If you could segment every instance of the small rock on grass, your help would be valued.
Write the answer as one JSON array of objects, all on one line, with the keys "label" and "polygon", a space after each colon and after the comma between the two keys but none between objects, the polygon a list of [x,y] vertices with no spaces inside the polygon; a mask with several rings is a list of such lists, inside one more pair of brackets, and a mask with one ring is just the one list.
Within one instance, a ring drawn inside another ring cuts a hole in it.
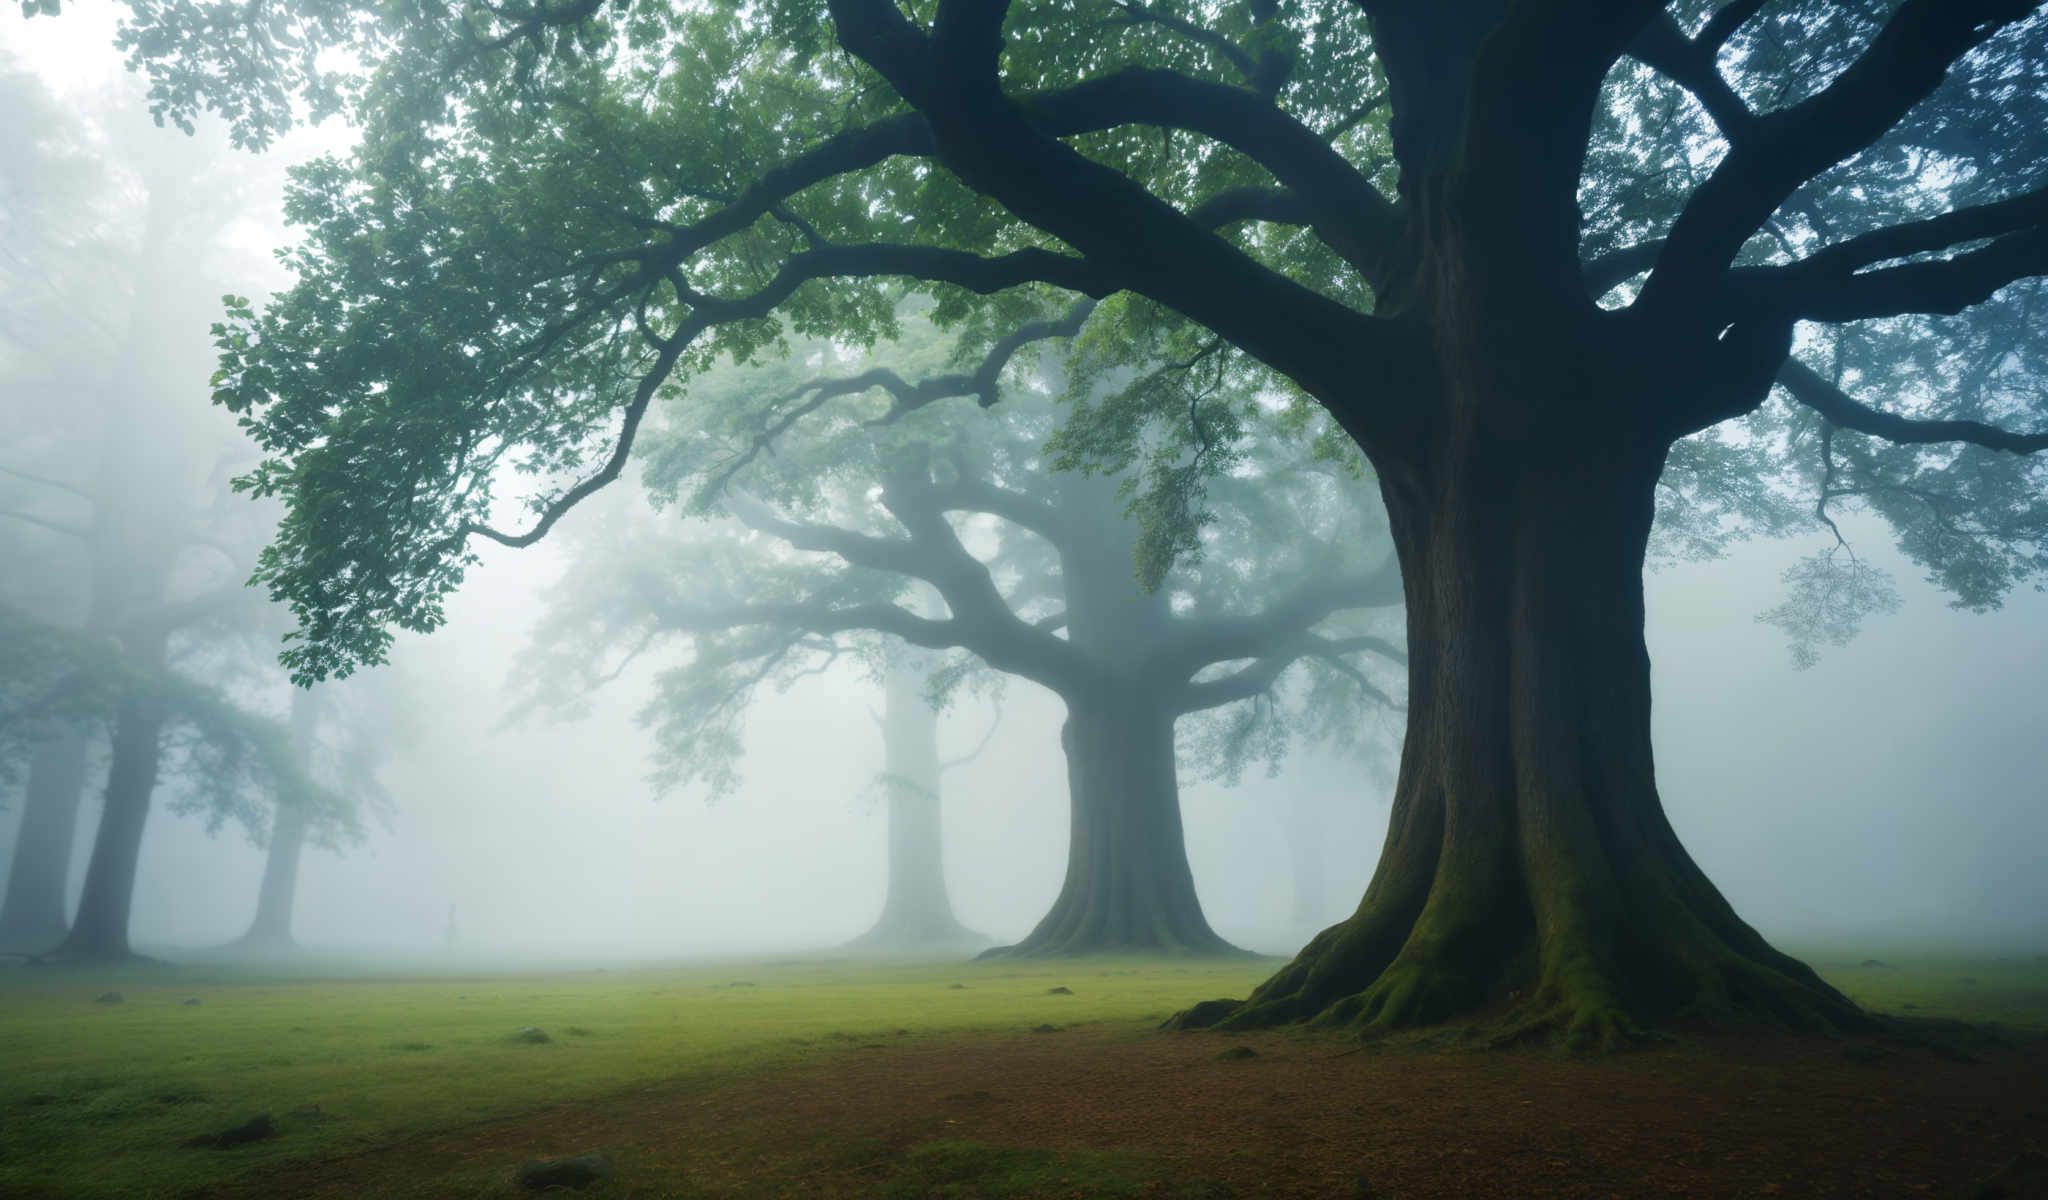
[{"label": "small rock on grass", "polygon": [[253,1117],[239,1125],[219,1133],[203,1135],[188,1140],[185,1145],[189,1147],[227,1150],[276,1136],[277,1130],[269,1114],[265,1113]]},{"label": "small rock on grass", "polygon": [[201,1006],[203,1001],[199,998],[188,998],[182,1002],[184,1006]]},{"label": "small rock on grass", "polygon": [[948,990],[966,990],[966,985],[956,982],[948,985]]},{"label": "small rock on grass", "polygon": [[1032,1028],[1031,1032],[1036,1033],[1055,1033],[1064,1031],[1062,1026],[1050,1024],[1041,1024]]},{"label": "small rock on grass", "polygon": [[516,1030],[512,1036],[512,1040],[529,1044],[546,1044],[551,1043],[553,1039],[543,1030],[536,1026],[527,1026]]},{"label": "small rock on grass", "polygon": [[1872,958],[1864,960],[1857,965],[1862,968],[1889,969],[1889,964],[1877,959]]},{"label": "small rock on grass", "polygon": [[1070,989],[1064,986],[1056,986],[1047,990],[1047,995],[1070,995],[1074,994]]},{"label": "small rock on grass", "polygon": [[1250,1059],[1258,1056],[1258,1052],[1249,1046],[1239,1045],[1224,1050],[1217,1055],[1218,1060],[1233,1061]]},{"label": "small rock on grass", "polygon": [[94,1002],[102,1004],[120,1004],[124,1002],[123,995],[117,991],[110,991],[100,994]]},{"label": "small rock on grass", "polygon": [[588,1153],[571,1157],[529,1160],[518,1169],[517,1182],[527,1190],[538,1191],[559,1187],[573,1189],[581,1189],[612,1175],[616,1169],[611,1159],[602,1153]]}]

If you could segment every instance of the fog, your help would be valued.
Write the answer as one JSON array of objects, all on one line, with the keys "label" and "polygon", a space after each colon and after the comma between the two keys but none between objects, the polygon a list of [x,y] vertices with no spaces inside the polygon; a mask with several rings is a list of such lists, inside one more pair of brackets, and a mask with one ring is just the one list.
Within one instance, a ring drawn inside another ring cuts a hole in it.
[{"label": "fog", "polygon": [[[507,719],[517,700],[507,685],[578,545],[628,509],[660,522],[629,477],[530,550],[485,547],[437,632],[400,635],[389,656],[386,724],[403,729],[377,767],[389,811],[368,813],[360,846],[307,851],[293,931],[300,945],[412,964],[588,963],[830,951],[872,925],[889,886],[879,681],[851,662],[761,693],[747,711],[739,788],[713,800],[691,786],[658,797],[648,783],[652,736],[635,718],[650,697],[656,661],[637,663],[595,694],[585,717]],[[1782,943],[2048,951],[2048,785],[2043,784],[2041,682],[2048,677],[2048,598],[2023,586],[1995,613],[1958,612],[1869,520],[1844,525],[1858,554],[1895,576],[1902,603],[1806,670],[1794,670],[1782,631],[1756,618],[1780,599],[1785,569],[1821,547],[1818,534],[1738,542],[1721,560],[1660,566],[1646,578],[1658,777],[1665,805],[1686,847],[1747,921]],[[1182,770],[1181,810],[1200,904],[1218,935],[1243,947],[1283,955],[1352,910],[1371,876],[1388,820],[1392,775],[1337,751],[1296,746],[1273,775],[1254,762],[1234,787]],[[998,704],[964,693],[940,720],[941,756],[965,755],[999,719],[985,750],[943,776],[945,877],[959,922],[1001,944],[1025,937],[1061,892],[1070,817],[1059,698],[1025,680],[1011,680]],[[236,825],[174,814],[175,779],[162,787],[141,848],[131,931],[138,948],[175,956],[229,943],[248,927],[266,853]],[[259,255],[285,238],[275,217],[277,164],[346,141],[328,127],[249,166],[209,136],[153,135],[256,177],[219,194],[239,211],[213,216],[230,256],[210,266],[256,298],[282,276]],[[116,85],[104,27],[82,15],[3,27],[0,49],[80,103]],[[166,427],[233,436],[198,379],[162,392]],[[79,814],[69,884],[75,904],[100,816],[105,755],[97,756]],[[0,463],[60,475],[72,464],[39,440],[0,438]],[[253,707],[283,717],[282,682],[251,667],[221,677]],[[1323,875],[1300,916],[1288,823],[1307,830]],[[205,361],[213,311],[200,304],[177,314],[183,361]],[[17,780],[0,815],[0,863],[12,862],[24,807]],[[1374,734],[1383,758],[1399,719]],[[10,548],[34,535],[0,527]]]}]

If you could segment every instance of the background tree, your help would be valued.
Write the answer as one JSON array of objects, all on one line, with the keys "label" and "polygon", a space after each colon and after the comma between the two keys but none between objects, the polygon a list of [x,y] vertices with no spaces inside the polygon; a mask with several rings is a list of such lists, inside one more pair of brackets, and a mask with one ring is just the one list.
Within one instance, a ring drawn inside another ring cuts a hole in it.
[{"label": "background tree", "polygon": [[388,814],[392,803],[376,773],[380,762],[397,736],[393,721],[374,718],[395,700],[387,693],[364,696],[361,684],[291,689],[287,727],[293,764],[304,781],[317,781],[317,786],[298,785],[276,789],[266,842],[266,860],[249,929],[232,945],[236,950],[261,954],[285,953],[298,948],[292,932],[302,856],[308,844],[337,851],[364,841],[362,817],[367,808]]},{"label": "background tree", "polygon": [[883,908],[872,927],[847,945],[857,950],[890,953],[977,950],[990,944],[989,938],[962,925],[954,914],[947,888],[943,844],[942,778],[946,771],[973,756],[943,761],[939,747],[939,714],[926,690],[933,670],[941,665],[912,647],[893,642],[884,647],[883,708],[878,720],[884,740],[883,770],[877,781],[886,800],[888,880]]},{"label": "background tree", "polygon": [[[261,316],[239,309],[224,334],[223,402],[255,415],[272,458],[253,485],[295,497],[266,573],[308,627],[295,669],[319,676],[381,655],[393,626],[430,627],[475,535],[523,545],[617,472],[654,393],[790,327],[863,341],[892,331],[882,276],[931,285],[946,317],[1052,315],[1082,293],[1276,378],[1328,412],[1374,463],[1401,558],[1409,624],[1411,727],[1388,840],[1362,906],[1241,1007],[1207,1007],[1191,1021],[1418,1024],[1517,1000],[1503,1035],[1611,1039],[1667,1018],[1853,1025],[1856,1009],[1741,921],[1677,842],[1655,788],[1640,580],[1660,475],[1680,439],[1760,410],[1777,384],[1820,425],[1822,498],[1834,499],[1838,443],[1870,438],[1872,474],[1854,497],[1897,520],[1909,553],[1996,568],[1935,575],[1996,589],[2039,568],[2038,526],[1977,506],[2038,493],[2038,466],[1997,461],[2048,445],[2036,389],[1917,391],[1885,373],[1831,372],[1804,326],[1879,324],[1969,354],[1981,338],[1943,339],[1940,319],[2035,289],[2048,264],[2041,156],[2048,22],[2032,0],[1515,2],[1162,5],[794,0],[774,6],[582,6],[492,14],[422,11],[388,27],[346,0],[256,6],[228,23],[188,9],[141,9],[129,43],[172,117],[211,102],[258,142],[288,118],[290,94],[340,102],[317,49],[346,45],[379,70],[353,98],[367,133],[357,164],[310,168],[296,186],[300,284]],[[540,519],[518,534],[492,526],[491,480],[515,455],[565,481],[539,490]],[[1687,146],[1686,171],[1643,171],[1659,100]]]},{"label": "background tree", "polygon": [[[261,510],[234,500],[227,485],[235,463],[254,460],[249,445],[192,402],[207,359],[192,312],[211,294],[205,263],[222,260],[221,221],[209,202],[233,176],[203,177],[188,151],[121,122],[107,104],[80,116],[59,109],[23,71],[6,63],[0,83],[9,104],[38,119],[9,134],[21,142],[0,167],[5,189],[25,202],[9,209],[8,253],[0,259],[0,417],[15,437],[0,454],[0,546],[25,569],[0,582],[9,638],[0,687],[13,696],[2,755],[25,775],[23,822],[14,849],[0,931],[9,947],[82,958],[124,958],[134,877],[152,796],[165,775],[177,782],[181,808],[263,829],[249,789],[265,786],[298,790],[325,804],[290,765],[277,730],[228,692],[222,660],[232,643],[256,637],[264,658],[275,652],[275,626],[262,638],[262,598],[242,585],[267,530]],[[67,877],[90,746],[103,737],[108,745],[104,804],[75,921],[65,921]],[[117,159],[132,165],[131,178],[109,177],[86,164]]]},{"label": "background tree", "polygon": [[[691,662],[660,677],[652,707],[663,781],[734,786],[740,724],[757,686],[814,672],[845,650],[844,634],[881,634],[930,649],[967,651],[997,671],[1035,682],[1062,698],[1071,819],[1068,871],[1058,900],[1030,936],[1000,953],[1024,955],[1126,950],[1208,953],[1230,951],[1203,917],[1188,867],[1180,811],[1174,725],[1185,715],[1264,699],[1296,665],[1329,675],[1349,699],[1337,712],[1386,701],[1366,662],[1400,658],[1399,646],[1360,622],[1360,612],[1389,608],[1399,596],[1390,558],[1365,559],[1376,508],[1344,470],[1319,470],[1290,438],[1254,438],[1239,418],[1215,449],[1237,465],[1204,489],[1230,516],[1209,522],[1198,547],[1163,556],[1178,564],[1149,591],[1133,575],[1149,527],[1123,517],[1125,483],[1140,506],[1151,496],[1139,478],[1052,472],[1040,453],[1052,420],[1046,400],[1018,397],[987,419],[931,405],[904,412],[899,399],[943,376],[882,367],[788,379],[807,354],[761,368],[708,377],[650,441],[645,476],[659,495],[705,479],[696,505],[729,513],[752,537],[701,541],[667,553],[639,538],[606,547],[606,564],[577,567],[568,605],[540,634],[549,680],[611,678],[618,649],[637,654],[663,637],[690,641]],[[944,616],[924,615],[905,598],[925,586],[945,605]],[[912,338],[911,346],[943,354],[944,343]],[[808,422],[788,428],[792,408],[808,408]],[[762,452],[766,432],[779,426],[772,454]]]}]

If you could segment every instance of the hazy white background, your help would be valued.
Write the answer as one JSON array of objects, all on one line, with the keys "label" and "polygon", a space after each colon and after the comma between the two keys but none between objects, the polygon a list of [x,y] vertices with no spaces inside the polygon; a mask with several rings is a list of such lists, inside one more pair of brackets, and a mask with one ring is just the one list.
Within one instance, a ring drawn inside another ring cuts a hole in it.
[{"label": "hazy white background", "polygon": [[[823,947],[861,933],[880,908],[884,884],[882,806],[871,782],[880,767],[879,688],[852,671],[806,680],[752,714],[742,792],[713,806],[687,793],[656,802],[643,783],[647,739],[632,721],[647,677],[628,675],[584,722],[500,730],[506,673],[564,559],[548,545],[524,553],[490,548],[435,636],[402,638],[394,658],[416,696],[415,749],[385,772],[399,811],[347,858],[310,851],[303,873],[296,934],[306,944],[440,946],[452,905],[463,952],[662,957]],[[1648,578],[1660,780],[1681,838],[1746,919],[1793,945],[1824,939],[1888,946],[1922,942],[2029,952],[2048,950],[2048,785],[2044,785],[2042,687],[2048,675],[2048,599],[2027,590],[1990,616],[1956,613],[1868,528],[1857,549],[1897,573],[1904,606],[1808,672],[1793,672],[1778,633],[1753,618],[1777,599],[1777,575],[1812,544],[1759,542],[1718,563],[1664,569]],[[1325,922],[1348,913],[1369,878],[1386,823],[1386,789],[1339,765],[1318,761],[1230,789],[1183,779],[1189,849],[1205,909],[1223,936],[1259,950],[1291,951],[1311,930],[1290,927],[1292,888],[1280,817],[1290,791],[1311,790],[1326,852]],[[1002,731],[983,755],[945,778],[949,879],[960,919],[999,940],[1022,936],[1053,899],[1061,877],[1068,814],[1057,701],[1021,681],[1009,687]],[[231,829],[214,838],[158,807],[144,852],[133,933],[141,944],[199,945],[236,936],[248,922],[263,856]],[[81,3],[56,20],[0,14],[0,49],[35,64],[55,89],[83,94],[119,81],[107,7]],[[941,726],[945,753],[963,753],[987,729],[989,710],[967,700]],[[279,241],[274,187],[254,189],[243,238],[253,250]],[[347,144],[333,126],[294,137],[270,162]],[[0,863],[10,849],[18,808],[0,815]],[[86,802],[75,887],[99,805]],[[189,314],[198,337],[216,313]],[[260,296],[275,272],[244,289]]]}]

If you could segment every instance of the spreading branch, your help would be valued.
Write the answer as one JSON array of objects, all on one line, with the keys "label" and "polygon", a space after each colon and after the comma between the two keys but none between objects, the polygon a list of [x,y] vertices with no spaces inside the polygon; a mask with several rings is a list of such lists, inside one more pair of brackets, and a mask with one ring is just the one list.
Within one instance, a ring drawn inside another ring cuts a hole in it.
[{"label": "spreading branch", "polygon": [[1783,366],[1777,379],[1794,399],[1840,427],[1901,444],[1964,443],[2017,454],[2032,454],[2048,448],[2048,431],[2026,434],[1971,420],[1919,420],[1886,413],[1861,404],[1813,370],[1794,360]]},{"label": "spreading branch", "polygon": [[1658,264],[1637,303],[1640,310],[1676,319],[1693,301],[1713,293],[1715,283],[1754,232],[1807,181],[1874,142],[1939,85],[1949,65],[2009,23],[2021,19],[2034,8],[2034,0],[1904,0],[1862,54],[1830,84],[1801,103],[1757,118],[1752,135],[1737,142],[1676,218]]}]

